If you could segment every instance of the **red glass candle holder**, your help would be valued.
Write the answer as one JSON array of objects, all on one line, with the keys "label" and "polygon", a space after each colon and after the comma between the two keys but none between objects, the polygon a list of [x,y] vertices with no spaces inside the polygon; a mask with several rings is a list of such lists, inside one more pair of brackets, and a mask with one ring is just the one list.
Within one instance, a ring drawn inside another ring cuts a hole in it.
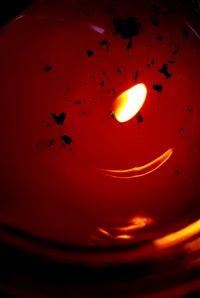
[{"label": "red glass candle holder", "polygon": [[170,255],[183,253],[187,267],[196,268],[198,262],[192,253],[198,251],[200,227],[199,212],[200,119],[199,50],[200,26],[198,17],[178,1],[99,1],[45,1],[37,2],[0,31],[0,44],[1,84],[0,91],[1,170],[0,237],[3,241],[32,254],[67,263],[94,267],[132,264],[146,261],[157,262]]}]

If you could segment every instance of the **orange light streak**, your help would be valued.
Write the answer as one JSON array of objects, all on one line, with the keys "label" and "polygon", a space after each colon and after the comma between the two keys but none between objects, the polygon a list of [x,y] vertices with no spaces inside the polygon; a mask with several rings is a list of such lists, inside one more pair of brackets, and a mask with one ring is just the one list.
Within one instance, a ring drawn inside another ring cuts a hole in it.
[{"label": "orange light streak", "polygon": [[140,177],[147,175],[153,172],[159,168],[165,163],[166,163],[173,153],[173,149],[171,148],[170,148],[160,156],[152,161],[142,166],[130,168],[130,169],[121,170],[105,169],[98,169],[101,171],[107,176],[114,178],[123,179],[128,179]]},{"label": "orange light streak", "polygon": [[126,226],[116,228],[114,229],[122,232],[130,232],[136,230],[141,229],[153,223],[153,220],[151,218],[143,217],[134,217],[134,218],[130,220],[130,224]]},{"label": "orange light streak", "polygon": [[167,248],[178,244],[200,233],[200,218],[199,220],[178,231],[165,236],[166,237],[163,237],[154,241],[154,243],[157,247],[162,248]]}]

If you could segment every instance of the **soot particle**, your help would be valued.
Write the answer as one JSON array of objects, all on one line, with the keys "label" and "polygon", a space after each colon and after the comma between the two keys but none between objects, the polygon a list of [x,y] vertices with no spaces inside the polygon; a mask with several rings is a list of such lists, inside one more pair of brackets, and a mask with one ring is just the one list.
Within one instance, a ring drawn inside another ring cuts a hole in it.
[{"label": "soot particle", "polygon": [[156,37],[158,41],[162,42],[163,41],[163,37],[160,35],[159,35]]},{"label": "soot particle", "polygon": [[172,74],[169,73],[168,69],[168,65],[167,64],[163,64],[162,68],[158,70],[160,71],[159,72],[165,75],[167,80],[168,79],[173,76],[172,75]]},{"label": "soot particle", "polygon": [[178,53],[180,49],[180,46],[178,46],[177,49],[175,49],[172,53],[175,57]]},{"label": "soot particle", "polygon": [[138,123],[142,123],[143,122],[143,118],[141,114],[139,112],[136,117],[137,117],[137,119]]},{"label": "soot particle", "polygon": [[94,52],[92,50],[88,49],[87,52],[88,57],[92,57],[94,54]]},{"label": "soot particle", "polygon": [[74,103],[79,105],[83,103],[79,100],[75,100],[75,102]]},{"label": "soot particle", "polygon": [[47,66],[44,66],[44,70],[45,72],[49,72],[53,70],[53,66],[49,65],[45,65]]},{"label": "soot particle", "polygon": [[158,84],[154,84],[153,87],[153,89],[159,92],[162,92],[163,88],[163,86]]},{"label": "soot particle", "polygon": [[68,135],[63,135],[62,137],[61,135],[61,140],[63,140],[64,144],[68,145],[72,143],[72,141],[71,137],[67,136]]},{"label": "soot particle", "polygon": [[122,74],[122,70],[118,67],[116,69],[118,74],[122,75],[120,74]]},{"label": "soot particle", "polygon": [[184,129],[182,126],[179,130],[180,134],[181,133],[185,130]]},{"label": "soot particle", "polygon": [[138,69],[135,74],[134,81],[137,81],[139,72]]},{"label": "soot particle", "polygon": [[105,83],[103,79],[100,84],[103,88],[105,84]]},{"label": "soot particle", "polygon": [[126,51],[127,50],[128,52],[131,48],[132,50],[132,40],[130,40],[127,45]]},{"label": "soot particle", "polygon": [[54,120],[57,125],[63,125],[66,118],[66,114],[67,113],[63,112],[58,115],[54,114],[56,113],[51,113],[51,117],[52,116]]},{"label": "soot particle", "polygon": [[114,87],[113,86],[112,91],[115,95],[116,93],[116,91]]},{"label": "soot particle", "polygon": [[107,52],[108,52],[110,47],[110,43],[107,41],[109,40],[103,39],[100,44],[100,47],[105,47]]},{"label": "soot particle", "polygon": [[140,24],[135,17],[129,17],[125,19],[115,19],[113,22],[113,24],[115,28],[115,33],[120,35],[122,39],[129,39],[133,37],[138,35],[141,30]]},{"label": "soot particle", "polygon": [[48,139],[48,147],[52,147],[56,142],[54,139],[50,139],[49,141]]}]

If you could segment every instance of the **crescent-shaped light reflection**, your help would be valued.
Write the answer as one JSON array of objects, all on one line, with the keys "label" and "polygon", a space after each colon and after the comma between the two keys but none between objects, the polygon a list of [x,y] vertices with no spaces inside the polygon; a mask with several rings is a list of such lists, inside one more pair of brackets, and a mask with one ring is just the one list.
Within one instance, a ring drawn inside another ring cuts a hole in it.
[{"label": "crescent-shaped light reflection", "polygon": [[173,153],[173,148],[170,148],[161,155],[152,161],[144,165],[131,168],[123,170],[105,169],[98,169],[102,172],[107,176],[114,178],[123,179],[128,179],[140,177],[147,175],[155,171],[160,168],[163,164],[167,162]]}]

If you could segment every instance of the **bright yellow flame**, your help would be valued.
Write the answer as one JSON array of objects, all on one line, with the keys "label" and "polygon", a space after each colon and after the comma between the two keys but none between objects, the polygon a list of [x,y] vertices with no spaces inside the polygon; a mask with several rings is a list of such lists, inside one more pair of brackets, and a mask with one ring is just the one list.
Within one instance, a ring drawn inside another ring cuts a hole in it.
[{"label": "bright yellow flame", "polygon": [[147,89],[145,85],[141,83],[141,84],[136,85],[124,92],[116,98],[116,99],[113,106],[114,108],[113,114],[118,122],[123,123],[128,121],[134,117],[139,111],[142,107],[145,101],[147,94]]},{"label": "bright yellow flame", "polygon": [[161,238],[154,241],[154,244],[160,248],[166,248],[171,246],[176,245],[198,234],[199,232],[200,234],[200,220],[199,220],[191,224],[186,227],[185,228]]},{"label": "bright yellow flame", "polygon": [[104,172],[104,174],[110,177],[122,179],[126,179],[135,178],[139,177],[144,176],[153,172],[159,168],[170,158],[173,153],[173,149],[171,148],[165,152],[160,156],[149,163],[145,164],[145,165],[124,170],[119,170],[103,169],[99,169]]}]

